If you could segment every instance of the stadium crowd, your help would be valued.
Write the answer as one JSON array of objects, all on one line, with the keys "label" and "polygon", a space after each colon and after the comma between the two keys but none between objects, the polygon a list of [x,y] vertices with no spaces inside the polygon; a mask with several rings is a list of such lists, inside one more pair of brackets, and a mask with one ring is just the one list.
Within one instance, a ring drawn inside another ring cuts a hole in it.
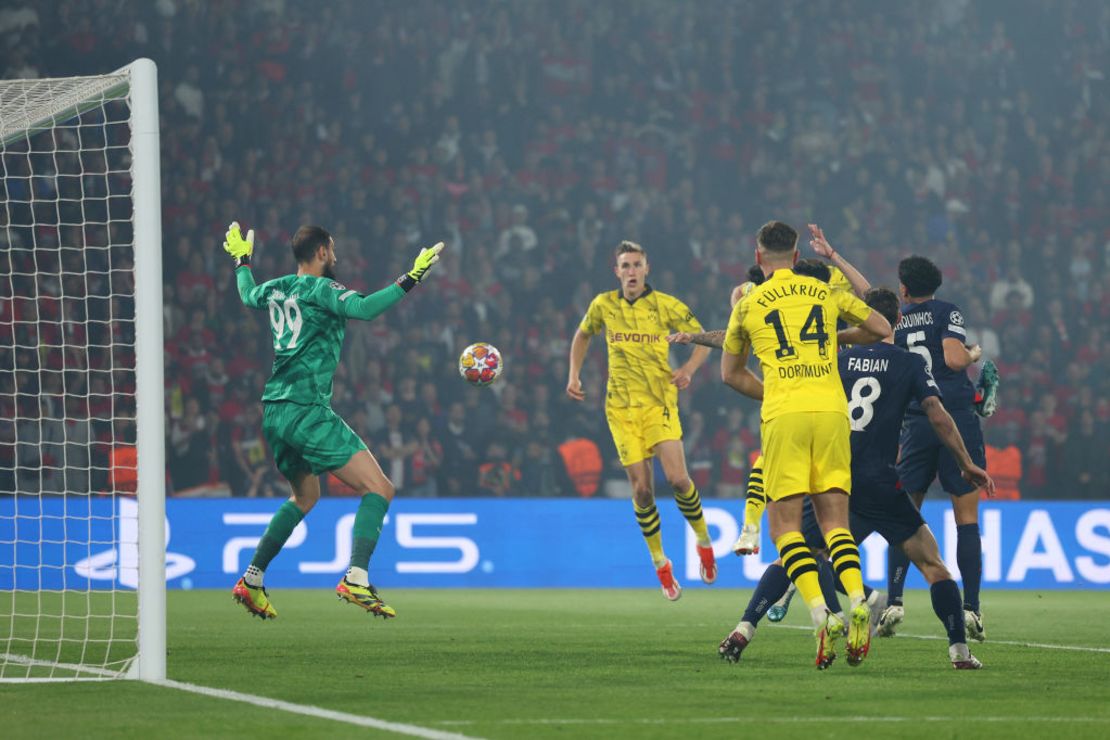
[{"label": "stadium crowd", "polygon": [[[564,0],[560,2],[246,2],[65,0],[0,11],[5,78],[107,72],[143,55],[157,60],[161,83],[168,464],[172,491],[187,493],[223,481],[235,496],[286,495],[261,436],[259,398],[272,355],[266,316],[241,306],[220,237],[233,218],[258,233],[254,269],[260,281],[293,270],[288,239],[301,223],[318,223],[335,234],[340,281],[363,292],[378,289],[403,271],[420,246],[448,242],[438,273],[400,305],[369,325],[350,325],[332,403],[369,444],[403,496],[604,496],[607,480],[623,480],[602,413],[605,352],[594,346],[583,373],[585,405],[565,399],[568,343],[593,294],[614,288],[613,247],[623,238],[643,243],[652,265],[651,284],[687,303],[708,330],[726,326],[729,292],[753,261],[754,232],[767,219],[820,224],[834,245],[876,285],[896,286],[896,262],[912,252],[930,256],[945,272],[940,296],[963,307],[971,335],[1002,370],[1000,411],[985,424],[993,474],[1003,492],[1023,497],[1094,498],[1110,492],[1110,337],[1110,231],[1107,66],[1110,43],[1110,5],[1079,0],[899,3],[784,0],[771,3]],[[705,496],[740,496],[758,440],[758,409],[722,388],[714,355],[682,396],[685,443],[692,475]],[[501,348],[508,370],[489,390],[470,388],[456,373],[461,347],[481,339]]]}]

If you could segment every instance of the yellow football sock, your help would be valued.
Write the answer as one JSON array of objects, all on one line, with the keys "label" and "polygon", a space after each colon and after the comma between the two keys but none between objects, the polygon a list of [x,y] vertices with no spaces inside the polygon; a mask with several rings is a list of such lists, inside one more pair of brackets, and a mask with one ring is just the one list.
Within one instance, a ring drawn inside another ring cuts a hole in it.
[{"label": "yellow football sock", "polygon": [[763,485],[762,455],[754,465],[749,476],[745,501],[744,518],[744,526],[759,526],[767,501]]},{"label": "yellow football sock", "polygon": [[780,536],[775,541],[784,568],[811,610],[826,605],[820,586],[816,561],[806,544],[800,531],[791,531]]},{"label": "yellow football sock", "polygon": [[634,509],[637,520],[649,550],[653,562],[656,568],[660,567],[667,561],[662,546],[660,528],[660,518],[654,502],[643,509],[634,503]]},{"label": "yellow football sock", "polygon": [[839,578],[853,605],[864,599],[864,593],[858,548],[848,529],[842,528],[836,528],[829,531],[825,536],[834,570]]},{"label": "yellow football sock", "polygon": [[691,482],[689,490],[683,494],[675,493],[675,499],[678,507],[694,531],[699,545],[706,546],[710,544],[709,534],[702,510],[700,496],[695,485]]}]

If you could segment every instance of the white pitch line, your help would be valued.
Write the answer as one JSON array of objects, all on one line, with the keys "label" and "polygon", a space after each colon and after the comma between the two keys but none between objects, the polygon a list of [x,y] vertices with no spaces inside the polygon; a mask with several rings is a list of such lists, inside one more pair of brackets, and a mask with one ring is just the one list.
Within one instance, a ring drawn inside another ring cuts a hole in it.
[{"label": "white pitch line", "polygon": [[[767,717],[673,718],[648,719],[644,718],[578,718],[558,719],[548,718],[526,719],[505,719],[486,722],[474,720],[440,721],[435,723],[442,725],[467,725],[486,724],[509,725],[615,725],[634,724],[641,725],[746,723],[751,722],[789,724],[800,723],[871,722],[878,720],[897,722],[935,722],[952,723],[952,716],[840,716],[827,715],[819,717],[807,716]],[[1007,722],[1096,723],[1110,723],[1110,717],[999,716],[961,717],[960,722],[1002,723]]]},{"label": "white pitch line", "polygon": [[[0,661],[32,667],[43,667],[76,673],[77,675],[70,677],[16,678],[1,678],[0,682],[66,682],[89,681],[103,681],[121,678],[125,673],[125,669],[114,670],[88,665],[57,662],[31,658],[23,655],[7,653],[0,653]],[[92,674],[92,676],[85,676],[80,674]]]},{"label": "white pitch line", "polygon": [[[1037,643],[1017,641],[1004,641],[988,639],[983,645],[1003,645],[1034,648],[1099,653],[1110,653],[1110,648],[1105,648],[1089,646],[1083,646]],[[947,640],[947,636],[906,634],[899,632],[895,636],[924,640]],[[781,628],[797,630],[813,631],[812,627],[796,625],[787,625],[777,624],[775,628]]]},{"label": "white pitch line", "polygon": [[310,705],[303,705],[255,695],[170,680],[152,682],[157,685],[211,697],[249,704],[268,709],[275,709],[291,713],[341,722],[349,724],[434,740],[477,740],[473,737],[414,725],[391,722],[374,718],[326,709]]}]

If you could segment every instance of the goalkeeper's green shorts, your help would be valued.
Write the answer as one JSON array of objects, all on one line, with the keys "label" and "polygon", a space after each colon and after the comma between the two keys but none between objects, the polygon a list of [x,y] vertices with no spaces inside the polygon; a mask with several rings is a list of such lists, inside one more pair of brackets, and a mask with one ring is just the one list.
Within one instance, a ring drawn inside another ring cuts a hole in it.
[{"label": "goalkeeper's green shorts", "polygon": [[300,474],[308,472],[317,475],[340,468],[347,463],[355,453],[369,449],[346,422],[329,407],[317,405],[304,405],[288,402],[265,402],[263,406],[262,432],[273,453],[277,467],[285,478],[291,481]]}]

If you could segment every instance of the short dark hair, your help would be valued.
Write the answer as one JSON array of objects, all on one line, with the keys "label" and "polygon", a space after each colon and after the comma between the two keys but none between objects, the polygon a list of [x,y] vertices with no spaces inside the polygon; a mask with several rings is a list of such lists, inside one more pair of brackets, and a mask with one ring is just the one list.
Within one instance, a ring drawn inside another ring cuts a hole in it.
[{"label": "short dark hair", "polygon": [[647,257],[646,250],[638,243],[628,240],[623,240],[617,247],[614,255],[615,259],[619,260],[620,255],[626,253],[634,253],[642,255],[646,261]]},{"label": "short dark hair", "polygon": [[326,247],[333,241],[330,233],[322,227],[313,225],[302,225],[292,237],[291,245],[294,257],[300,265],[311,261],[320,247]]},{"label": "short dark hair", "polygon": [[786,252],[794,250],[798,239],[798,232],[786,223],[779,221],[770,221],[762,226],[757,233],[757,243],[765,249],[774,252]]},{"label": "short dark hair", "polygon": [[811,277],[827,283],[831,280],[831,270],[827,264],[819,260],[811,258],[807,258],[798,261],[794,266],[793,271],[797,274]]},{"label": "short dark hair", "polygon": [[883,287],[869,289],[864,295],[864,302],[870,307],[884,317],[893,328],[898,322],[898,315],[900,308],[900,302],[898,296],[890,289]]},{"label": "short dark hair", "polygon": [[905,288],[910,297],[918,298],[933,295],[942,284],[943,280],[941,272],[933,262],[926,258],[918,255],[914,255],[904,259],[899,263],[898,270],[899,281]]},{"label": "short dark hair", "polygon": [[765,282],[766,277],[761,267],[757,264],[750,267],[747,272],[747,280],[757,286]]}]

